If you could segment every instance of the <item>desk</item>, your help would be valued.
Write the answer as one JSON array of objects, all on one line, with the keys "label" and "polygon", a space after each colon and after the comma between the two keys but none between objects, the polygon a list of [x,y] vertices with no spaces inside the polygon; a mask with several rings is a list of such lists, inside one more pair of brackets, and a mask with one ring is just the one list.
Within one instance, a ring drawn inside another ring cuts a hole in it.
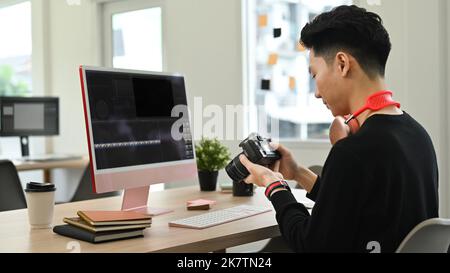
[{"label": "desk", "polygon": [[44,182],[51,182],[51,178],[50,171],[53,169],[57,169],[61,168],[66,169],[81,169],[86,167],[89,163],[89,156],[84,156],[83,158],[79,159],[62,160],[48,161],[24,161],[12,160],[13,163],[16,167],[17,171],[23,171],[44,170]]},{"label": "desk", "polygon": [[[152,227],[145,230],[145,237],[120,241],[97,244],[92,244],[80,241],[81,252],[110,252],[133,253],[164,252],[208,252],[219,251],[231,247],[281,235],[275,217],[275,211],[254,216],[244,219],[201,230],[178,228],[168,226],[169,221],[203,213],[207,211],[186,211],[186,201],[201,198],[218,201],[212,209],[222,209],[244,204],[273,207],[263,194],[263,189],[258,187],[254,197],[234,197],[230,194],[215,192],[200,192],[198,186],[194,186],[149,193],[150,206],[155,206],[173,209],[174,212],[164,215],[154,217]],[[70,238],[57,235],[49,229],[43,230],[30,230],[28,223],[27,210],[0,212],[0,252],[69,252],[67,245],[76,240]],[[114,197],[57,205],[55,207],[54,225],[62,224],[62,218],[76,216],[77,210],[119,210],[122,202],[121,197]],[[306,192],[302,190],[292,190],[298,201],[304,200]]]}]

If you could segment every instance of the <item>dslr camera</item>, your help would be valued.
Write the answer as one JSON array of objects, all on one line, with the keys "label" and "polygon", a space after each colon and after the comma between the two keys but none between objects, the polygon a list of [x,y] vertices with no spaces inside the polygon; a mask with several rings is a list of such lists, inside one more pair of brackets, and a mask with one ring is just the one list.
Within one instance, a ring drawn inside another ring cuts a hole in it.
[{"label": "dslr camera", "polygon": [[279,152],[270,147],[269,143],[271,142],[271,138],[265,138],[261,136],[256,133],[252,133],[249,137],[242,141],[239,145],[243,150],[243,152],[234,158],[225,168],[226,172],[232,180],[236,182],[240,182],[247,178],[250,174],[244,165],[240,161],[239,156],[243,154],[252,162],[259,165],[266,166],[274,163],[282,157]]}]

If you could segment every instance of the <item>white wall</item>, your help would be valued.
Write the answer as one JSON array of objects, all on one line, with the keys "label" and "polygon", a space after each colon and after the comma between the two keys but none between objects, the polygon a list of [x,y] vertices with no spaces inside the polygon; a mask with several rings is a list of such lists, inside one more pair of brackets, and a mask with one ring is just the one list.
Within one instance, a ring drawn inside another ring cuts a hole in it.
[{"label": "white wall", "polygon": [[[78,72],[79,64],[92,65],[99,65],[98,40],[96,34],[96,4],[89,0],[82,0],[80,6],[75,5],[69,6],[65,0],[33,0],[34,9],[39,9],[45,21],[41,23],[41,36],[33,38],[33,42],[38,39],[44,48],[37,47],[37,49],[43,51],[45,63],[40,71],[46,95],[60,97],[60,136],[53,137],[48,141],[47,152],[87,154],[87,145]],[[65,201],[70,198],[77,186],[83,170],[56,170],[52,172],[53,181],[57,186],[57,201]]]},{"label": "white wall", "polygon": [[81,1],[82,5],[78,6],[69,6],[65,1],[59,0],[57,1],[49,1],[50,20],[49,37],[50,43],[49,45],[51,54],[49,67],[50,71],[50,89],[53,95],[60,96],[61,119],[60,126],[60,137],[54,138],[53,145],[53,149],[58,152],[87,153],[85,128],[79,76],[78,75],[78,69],[81,64],[88,65],[98,65],[96,30],[96,5],[91,1]]},{"label": "white wall", "polygon": [[[186,84],[188,89],[190,108],[193,115],[193,97],[199,97],[203,98],[203,105],[215,104],[221,106],[224,110],[226,105],[237,105],[242,104],[242,72],[241,57],[242,53],[240,15],[241,6],[239,0],[229,0],[225,1],[217,0],[169,0],[166,5],[168,18],[165,22],[167,26],[167,66],[169,71],[183,73],[186,77]],[[237,142],[226,142],[228,146],[233,149],[233,154],[237,153]],[[222,171],[220,175],[221,182],[227,179],[226,174]]]},{"label": "white wall", "polygon": [[[449,152],[447,140],[449,132],[447,121],[449,116],[446,105],[450,102],[446,92],[448,86],[445,53],[447,49],[444,43],[450,36],[445,33],[445,9],[450,10],[445,0],[397,0],[395,1],[382,1],[382,5],[367,7],[381,15],[391,36],[394,48],[388,65],[387,80],[397,99],[403,103],[404,109],[421,122],[431,135],[438,153],[441,176],[441,209],[444,217],[449,213],[447,172]],[[185,73],[191,104],[194,97],[203,97],[204,104],[235,105],[243,103],[241,7],[240,0],[166,0],[167,17],[165,23],[167,27],[166,51],[168,71]],[[77,69],[80,64],[100,65],[101,55],[98,49],[99,40],[96,29],[97,25],[97,10],[95,2],[88,0],[81,0],[82,6],[68,6],[64,0],[48,1],[49,9],[49,26],[46,38],[49,42],[48,70],[52,72],[47,78],[50,94],[61,97],[61,136],[54,139],[52,144],[54,151],[87,153],[80,90]],[[291,143],[286,145],[292,148],[299,161],[305,165],[323,164],[331,145],[300,143]],[[237,142],[227,142],[233,153],[237,153]],[[226,180],[226,176],[222,172],[221,179]],[[361,2],[367,6],[366,1]]]}]

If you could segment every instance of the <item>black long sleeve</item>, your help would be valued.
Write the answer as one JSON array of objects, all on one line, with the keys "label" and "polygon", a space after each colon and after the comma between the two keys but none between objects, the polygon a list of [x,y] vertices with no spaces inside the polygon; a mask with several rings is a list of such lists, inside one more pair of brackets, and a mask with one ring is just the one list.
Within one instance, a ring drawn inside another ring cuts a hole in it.
[{"label": "black long sleeve", "polygon": [[[307,252],[328,251],[352,251],[353,247],[353,241],[348,239],[354,234],[358,232],[358,225],[357,220],[360,213],[358,203],[358,193],[362,191],[362,186],[359,182],[363,177],[363,173],[362,166],[359,165],[359,159],[355,156],[339,148],[334,148],[328,160],[336,162],[352,162],[352,164],[339,165],[330,163],[324,171],[324,178],[333,177],[332,183],[321,185],[320,193],[316,198],[316,203],[311,218],[305,207],[296,201],[292,194],[288,192],[278,192],[273,195],[272,202],[277,212],[277,220],[280,224],[281,233],[290,244],[291,248],[298,252],[309,251]],[[312,194],[319,189],[313,189]]]},{"label": "black long sleeve", "polygon": [[308,197],[316,202],[311,216],[303,205],[297,202],[289,191],[281,191],[274,194],[271,199],[275,210],[281,233],[292,249],[297,252],[368,252],[367,244],[373,241],[380,243],[382,252],[394,252],[402,240],[412,228],[423,220],[438,216],[438,173],[435,152],[429,136],[421,126],[405,113],[401,116],[392,116],[376,115],[369,118],[358,133],[337,143],[332,149],[324,166],[322,175],[316,182]]},{"label": "black long sleeve", "polygon": [[319,175],[310,193],[307,193],[306,197],[314,201],[316,201],[317,197],[321,184],[321,178]]}]

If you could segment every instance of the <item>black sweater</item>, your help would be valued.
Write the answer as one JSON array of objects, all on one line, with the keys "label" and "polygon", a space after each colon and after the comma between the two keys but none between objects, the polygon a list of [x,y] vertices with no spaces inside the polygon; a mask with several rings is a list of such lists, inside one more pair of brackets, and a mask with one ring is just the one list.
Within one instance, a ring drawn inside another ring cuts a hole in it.
[{"label": "black sweater", "polygon": [[382,252],[394,252],[408,233],[421,221],[438,216],[438,170],[435,152],[430,137],[421,125],[405,113],[399,116],[377,115],[370,116],[357,133],[340,141],[332,148],[324,166],[322,176],[318,178],[311,192],[306,196],[316,202],[311,216],[303,205],[297,202],[292,194],[287,191],[276,192],[271,198],[282,235],[291,248],[297,252],[369,252],[368,243],[374,241],[379,243]]}]

